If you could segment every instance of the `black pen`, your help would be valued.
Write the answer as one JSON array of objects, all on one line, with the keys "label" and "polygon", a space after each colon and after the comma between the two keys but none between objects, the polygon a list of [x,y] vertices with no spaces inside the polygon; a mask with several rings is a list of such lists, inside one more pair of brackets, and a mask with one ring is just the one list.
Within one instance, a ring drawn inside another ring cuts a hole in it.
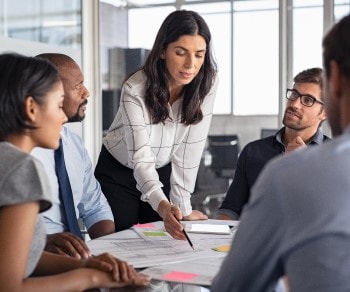
[{"label": "black pen", "polygon": [[194,250],[194,247],[186,231],[185,230],[184,226],[183,225],[183,230],[182,231],[186,238],[186,239],[193,250]]}]

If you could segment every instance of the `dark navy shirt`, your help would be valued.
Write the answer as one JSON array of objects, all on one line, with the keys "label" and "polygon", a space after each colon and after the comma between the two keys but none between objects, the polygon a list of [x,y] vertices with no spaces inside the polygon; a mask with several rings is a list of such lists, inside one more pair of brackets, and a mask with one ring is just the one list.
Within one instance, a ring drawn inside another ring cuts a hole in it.
[{"label": "dark navy shirt", "polygon": [[[264,166],[273,158],[285,152],[285,147],[282,141],[282,136],[285,128],[283,127],[273,136],[271,136],[248,143],[241,152],[237,164],[233,181],[230,186],[223,202],[217,214],[223,214],[228,215],[237,221],[241,214],[243,206],[247,203],[250,196],[250,190]],[[319,129],[307,145],[319,145],[330,139],[330,138],[324,135],[320,129]]]}]

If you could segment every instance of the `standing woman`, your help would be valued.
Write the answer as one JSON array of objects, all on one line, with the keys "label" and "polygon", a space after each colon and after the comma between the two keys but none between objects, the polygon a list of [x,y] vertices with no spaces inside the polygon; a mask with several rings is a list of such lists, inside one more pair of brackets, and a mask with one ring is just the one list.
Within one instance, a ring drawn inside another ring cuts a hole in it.
[{"label": "standing woman", "polygon": [[208,218],[203,213],[192,209],[190,199],[194,188],[199,165],[209,129],[217,86],[217,78],[216,65],[213,59],[211,45],[211,36],[208,26],[200,15],[192,11],[180,10],[172,13],[164,20],[156,37],[154,44],[142,69],[135,72],[123,83],[120,106],[113,122],[105,138],[96,168],[95,174],[101,185],[102,189],[110,204],[113,212],[117,230],[123,230],[135,224],[163,220],[166,229],[174,238],[185,239],[178,219],[195,220]]},{"label": "standing woman", "polygon": [[13,54],[2,54],[0,58],[0,122],[0,272],[0,291],[82,291],[90,288],[105,287],[116,287],[132,283],[147,284],[147,279],[140,276],[127,264],[106,254],[82,260],[43,252],[46,238],[45,225],[39,213],[49,208],[51,204],[49,183],[43,167],[39,161],[29,154],[35,146],[53,149],[58,147],[62,124],[68,120],[62,109],[64,96],[63,85],[59,78],[56,68],[46,60]]}]

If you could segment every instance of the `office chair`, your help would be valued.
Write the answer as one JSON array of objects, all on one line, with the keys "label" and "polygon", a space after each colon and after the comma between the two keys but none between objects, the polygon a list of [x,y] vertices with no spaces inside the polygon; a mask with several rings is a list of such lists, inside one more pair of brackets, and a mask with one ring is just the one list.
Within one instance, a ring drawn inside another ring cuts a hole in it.
[{"label": "office chair", "polygon": [[236,168],[237,161],[239,153],[239,139],[237,135],[208,135],[208,150],[211,154],[212,158],[211,168],[214,170],[218,177],[221,177],[229,179],[233,179],[234,172]]},{"label": "office chair", "polygon": [[[207,147],[204,153],[199,167],[195,189],[191,199],[192,204],[195,209],[200,209],[210,217],[212,212],[211,208],[216,210],[219,206],[219,204],[226,194],[228,188],[233,178],[237,162],[239,151],[239,140],[237,135],[217,135],[213,136],[208,136],[207,143]],[[210,206],[214,204],[213,200],[217,200],[218,206]]]},{"label": "office chair", "polygon": [[278,129],[262,128],[260,134],[260,138],[265,138],[276,134],[278,130]]},{"label": "office chair", "polygon": [[204,153],[199,166],[195,187],[194,191],[191,197],[191,203],[194,209],[200,210],[209,216],[211,213],[211,207],[210,202],[213,196],[219,194],[226,193],[227,189],[227,180],[224,178],[218,177],[215,173],[206,162],[207,157],[204,157],[209,153]]}]

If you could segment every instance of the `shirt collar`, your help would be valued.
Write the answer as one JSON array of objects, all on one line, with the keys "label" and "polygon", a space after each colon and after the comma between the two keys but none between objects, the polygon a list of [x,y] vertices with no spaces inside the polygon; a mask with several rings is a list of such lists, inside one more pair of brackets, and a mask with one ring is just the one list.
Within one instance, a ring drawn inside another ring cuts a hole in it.
[{"label": "shirt collar", "polygon": [[[313,144],[317,144],[319,145],[323,144],[324,140],[324,136],[322,131],[319,127],[316,132],[310,141],[307,145]],[[283,145],[282,138],[282,133],[284,133],[285,127],[282,127],[275,135],[275,141]],[[349,125],[348,131],[350,132],[350,127]]]}]

